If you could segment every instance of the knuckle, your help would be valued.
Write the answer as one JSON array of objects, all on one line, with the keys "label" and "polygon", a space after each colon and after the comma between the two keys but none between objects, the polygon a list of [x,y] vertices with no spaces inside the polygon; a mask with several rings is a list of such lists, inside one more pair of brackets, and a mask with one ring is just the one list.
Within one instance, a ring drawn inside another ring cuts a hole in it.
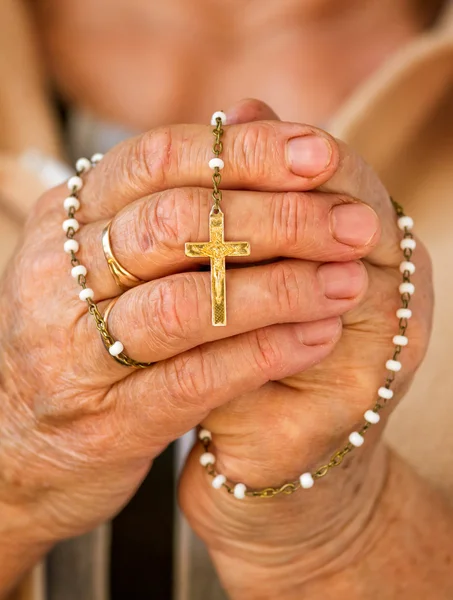
[{"label": "knuckle", "polygon": [[168,250],[178,250],[179,254],[182,245],[194,231],[198,230],[200,221],[199,210],[201,191],[196,188],[177,188],[162,192],[143,206],[142,213],[139,218],[142,222],[140,227],[141,233],[141,241],[140,250],[147,252],[158,247],[159,251]]},{"label": "knuckle", "polygon": [[287,314],[297,310],[300,304],[300,283],[294,265],[289,261],[283,261],[270,266],[269,279],[269,286],[272,297],[275,298],[276,306],[279,313]]},{"label": "knuckle", "polygon": [[179,220],[177,214],[177,203],[176,199],[177,193],[172,191],[166,191],[155,195],[150,201],[141,204],[136,219],[134,220],[135,236],[139,253],[143,255],[147,255],[157,252],[162,252],[176,245],[180,237]]},{"label": "knuckle", "polygon": [[268,170],[268,159],[272,156],[274,162],[278,157],[279,149],[276,143],[275,127],[270,123],[250,123],[242,125],[231,147],[231,154],[236,168],[240,170],[242,175],[248,178],[252,175],[254,179],[265,176]]},{"label": "knuckle", "polygon": [[130,185],[134,186],[134,181],[160,181],[164,186],[167,179],[168,172],[172,167],[172,162],[176,159],[173,155],[173,144],[172,131],[170,127],[160,127],[144,134],[134,143],[130,146],[130,154],[127,161],[127,168],[122,170],[129,177]]},{"label": "knuckle", "polygon": [[176,188],[154,194],[145,201],[139,203],[137,207],[122,217],[121,227],[122,231],[121,239],[125,241],[126,247],[121,250],[124,256],[124,260],[130,261],[133,255],[140,264],[145,258],[149,265],[149,258],[152,254],[153,259],[164,257],[168,260],[176,257],[180,257],[181,247],[189,238],[199,235],[205,222],[201,214],[201,205],[208,206],[208,195],[198,188]]},{"label": "knuckle", "polygon": [[271,209],[273,226],[272,230],[273,234],[273,243],[281,247],[282,242],[286,248],[293,250],[299,248],[303,245],[305,247],[310,244],[309,233],[313,236],[315,221],[315,202],[312,194],[302,194],[295,192],[288,192],[286,193],[273,194],[271,200]]},{"label": "knuckle", "polygon": [[159,283],[156,287],[151,302],[151,309],[153,316],[153,333],[170,343],[176,339],[180,339],[184,334],[184,324],[180,309],[183,304],[178,299],[185,295],[184,284],[176,283],[173,279]]},{"label": "knuckle", "polygon": [[280,348],[271,332],[271,328],[263,328],[253,332],[254,362],[255,366],[260,374],[268,381],[272,379],[276,373],[280,371],[284,363],[284,358]]},{"label": "knuckle", "polygon": [[200,347],[197,347],[191,351],[189,355],[179,355],[172,361],[171,372],[167,369],[166,378],[166,384],[167,390],[175,405],[180,408],[186,408],[191,407],[206,410],[211,395],[216,385],[216,374],[215,361],[212,360],[212,356],[207,353]]},{"label": "knuckle", "polygon": [[172,347],[175,341],[188,338],[192,329],[191,322],[197,322],[196,292],[194,294],[194,280],[192,274],[188,273],[177,277],[169,278],[155,284],[150,295],[149,302],[146,302],[143,309],[146,313],[145,322],[149,323],[151,338],[158,342],[162,346],[166,348]]}]

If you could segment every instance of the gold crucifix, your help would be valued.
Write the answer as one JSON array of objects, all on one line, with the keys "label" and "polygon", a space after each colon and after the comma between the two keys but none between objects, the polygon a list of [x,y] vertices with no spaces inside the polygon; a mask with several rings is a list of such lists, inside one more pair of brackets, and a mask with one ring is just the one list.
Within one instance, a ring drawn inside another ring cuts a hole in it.
[{"label": "gold crucifix", "polygon": [[185,252],[186,256],[194,258],[206,257],[210,259],[211,271],[212,324],[215,326],[226,326],[226,274],[225,261],[226,257],[250,256],[250,244],[247,242],[225,242],[224,237],[224,214],[219,208],[211,210],[209,221],[209,225],[210,237],[209,242],[201,243],[185,243]]}]

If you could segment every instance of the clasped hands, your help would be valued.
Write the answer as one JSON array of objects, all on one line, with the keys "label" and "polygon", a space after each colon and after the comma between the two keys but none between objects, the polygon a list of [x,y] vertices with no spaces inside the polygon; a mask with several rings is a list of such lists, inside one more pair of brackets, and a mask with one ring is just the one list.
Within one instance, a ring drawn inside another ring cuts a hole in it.
[{"label": "clasped hands", "polygon": [[[233,480],[254,487],[283,484],[326,459],[373,404],[397,326],[400,237],[388,192],[370,167],[348,146],[312,126],[279,122],[267,106],[249,100],[230,110],[224,141],[223,202],[227,239],[242,239],[251,242],[253,264],[229,262],[228,283],[228,327],[212,328],[210,317],[210,276],[184,254],[184,242],[206,240],[211,194],[211,127],[202,125],[161,127],[118,145],[87,175],[82,196],[79,260],[89,269],[89,284],[101,309],[120,293],[104,261],[101,234],[110,218],[112,248],[121,264],[145,283],[121,295],[109,317],[109,329],[135,359],[157,363],[152,368],[138,372],[119,366],[106,351],[68,273],[61,228],[63,187],[50,191],[39,200],[1,285],[0,414],[0,503],[20,524],[11,536],[48,544],[87,531],[116,513],[128,501],[158,455],[172,441],[201,422],[213,433],[218,465]],[[381,423],[354,457],[311,490],[269,501],[249,499],[239,502],[213,488],[197,460],[201,450],[196,446],[183,473],[180,498],[190,522],[208,545],[232,597],[241,584],[227,573],[236,561],[251,562],[255,576],[294,562],[315,537],[328,547],[362,501],[356,515],[368,515],[385,477],[386,461],[379,444]],[[426,349],[431,323],[432,299],[430,264],[425,248],[418,242],[410,342],[396,387],[396,400],[404,394]],[[359,493],[373,466],[375,476],[368,496]],[[327,519],[333,529],[321,535]]]}]

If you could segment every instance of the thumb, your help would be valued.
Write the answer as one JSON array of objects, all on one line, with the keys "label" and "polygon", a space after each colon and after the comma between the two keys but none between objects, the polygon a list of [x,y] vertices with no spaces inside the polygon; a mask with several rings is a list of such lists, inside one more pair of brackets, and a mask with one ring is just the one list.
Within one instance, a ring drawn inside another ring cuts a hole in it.
[{"label": "thumb", "polygon": [[265,120],[280,120],[277,114],[265,103],[256,99],[243,99],[232,105],[225,113],[227,117],[227,124],[240,124]]}]

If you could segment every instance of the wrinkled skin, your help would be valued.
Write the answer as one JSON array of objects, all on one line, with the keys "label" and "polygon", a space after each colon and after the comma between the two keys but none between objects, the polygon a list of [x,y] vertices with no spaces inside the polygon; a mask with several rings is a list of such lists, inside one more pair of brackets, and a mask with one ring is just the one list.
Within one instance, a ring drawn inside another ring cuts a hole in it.
[{"label": "wrinkled skin", "polygon": [[[248,102],[232,109],[225,139],[223,184],[227,239],[249,239],[254,263],[266,262],[228,272],[228,327],[211,327],[209,275],[184,256],[183,242],[206,240],[210,195],[211,132],[207,126],[177,126],[155,130],[115,147],[86,178],[78,220],[84,225],[76,235],[81,244],[80,258],[102,309],[119,293],[105,263],[100,243],[101,230],[112,217],[112,244],[120,263],[147,283],[123,294],[110,315],[109,326],[114,338],[122,340],[129,355],[141,361],[157,361],[152,368],[137,372],[118,365],[106,352],[69,273],[70,259],[63,251],[64,185],[43,195],[28,221],[21,244],[2,280],[0,297],[1,377],[0,432],[0,504],[21,519],[31,538],[53,541],[86,531],[115,514],[130,498],[161,450],[183,433],[201,422],[213,432],[218,468],[231,479],[255,487],[280,484],[321,463],[342,444],[374,402],[376,391],[385,377],[384,363],[392,354],[391,337],[396,334],[401,234],[387,193],[377,176],[351,149],[315,128],[273,120],[246,123],[258,118],[276,119],[266,106]],[[326,519],[332,522],[357,491],[357,485],[379,454],[374,452],[383,428],[379,424],[367,438],[366,446],[347,459],[344,473],[332,473],[309,494],[273,500],[286,508],[269,524],[276,507],[256,499],[239,504],[221,491],[213,494],[207,476],[197,463],[200,447],[195,448],[183,476],[180,499],[190,522],[217,554],[226,555],[250,551],[245,542],[274,549],[262,559],[269,564],[300,549],[302,543],[318,533]],[[397,399],[405,393],[426,349],[431,323],[432,299],[430,261],[420,242],[414,256],[417,268],[408,346],[395,387]],[[364,202],[372,207],[376,215],[357,218],[358,232],[375,219],[374,230],[361,243],[347,244],[335,240],[332,217],[334,206]],[[287,139],[311,134],[330,143],[330,164],[318,167],[323,141],[304,156],[303,165],[290,171]],[[304,528],[291,529],[291,517],[302,508],[307,519]]]}]

